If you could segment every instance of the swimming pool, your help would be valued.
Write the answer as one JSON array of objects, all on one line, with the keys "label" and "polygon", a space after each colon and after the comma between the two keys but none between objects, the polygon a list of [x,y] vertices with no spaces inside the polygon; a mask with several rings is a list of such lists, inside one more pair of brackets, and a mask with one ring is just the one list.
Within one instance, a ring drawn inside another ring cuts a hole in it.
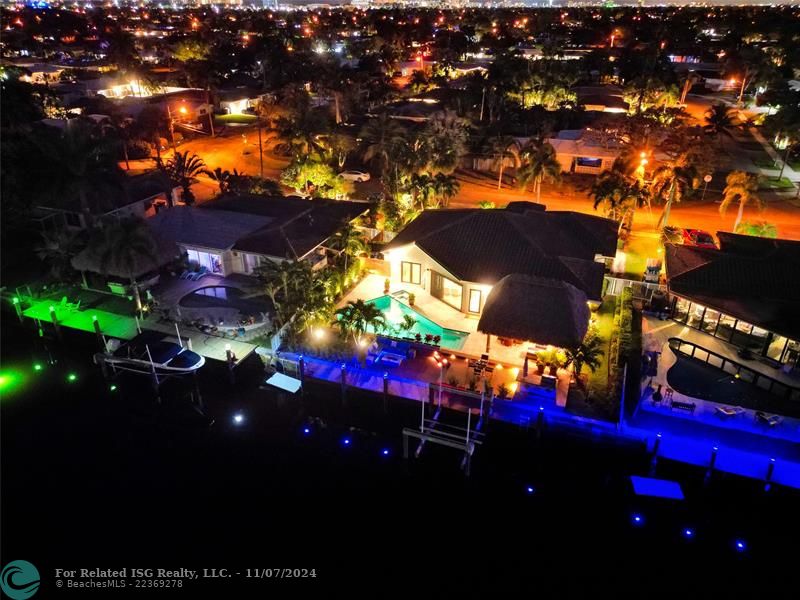
[{"label": "swimming pool", "polygon": [[[440,346],[457,350],[462,347],[469,333],[442,327],[409,306],[388,295],[384,295],[366,302],[374,305],[383,312],[389,331],[382,331],[377,333],[387,333],[399,337],[414,337],[418,332],[424,340],[425,335],[440,336]],[[414,326],[409,332],[399,329],[405,315],[409,315],[417,321]]]}]

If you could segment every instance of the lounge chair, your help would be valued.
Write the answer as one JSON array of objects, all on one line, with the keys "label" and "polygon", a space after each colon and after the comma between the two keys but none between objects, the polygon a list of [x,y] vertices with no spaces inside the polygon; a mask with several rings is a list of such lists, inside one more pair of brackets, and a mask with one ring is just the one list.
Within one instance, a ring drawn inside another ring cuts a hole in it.
[{"label": "lounge chair", "polygon": [[723,417],[732,417],[736,416],[745,412],[743,408],[738,406],[732,407],[722,406],[718,406],[714,409],[716,413]]},{"label": "lounge chair", "polygon": [[761,411],[756,411],[755,416],[755,420],[760,423],[766,424],[770,427],[776,426],[782,422],[783,417],[776,415],[770,415]]},{"label": "lounge chair", "polygon": [[189,269],[185,270],[179,275],[179,279],[188,279],[189,275],[190,275],[190,271],[188,270]]}]

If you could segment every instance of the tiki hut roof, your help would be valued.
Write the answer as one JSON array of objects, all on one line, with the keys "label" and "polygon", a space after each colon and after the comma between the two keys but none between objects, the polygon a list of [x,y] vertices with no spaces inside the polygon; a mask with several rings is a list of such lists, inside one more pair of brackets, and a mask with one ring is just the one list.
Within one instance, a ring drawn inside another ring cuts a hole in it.
[{"label": "tiki hut roof", "polygon": [[478,331],[499,336],[567,348],[577,347],[584,338],[588,328],[590,315],[585,292],[566,282],[519,274],[512,274],[503,278],[491,289],[478,325]]}]

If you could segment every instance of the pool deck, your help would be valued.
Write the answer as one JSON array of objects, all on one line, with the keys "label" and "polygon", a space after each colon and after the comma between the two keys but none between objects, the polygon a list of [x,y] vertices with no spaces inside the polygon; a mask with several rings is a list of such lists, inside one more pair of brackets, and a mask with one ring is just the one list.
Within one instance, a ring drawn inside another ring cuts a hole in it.
[{"label": "pool deck", "polygon": [[[486,350],[486,335],[477,331],[478,317],[467,315],[449,306],[420,287],[406,284],[394,284],[390,289],[390,294],[404,290],[415,294],[416,300],[413,309],[443,328],[466,332],[469,334],[460,348],[454,350],[472,358],[479,358]],[[337,307],[341,307],[350,301],[359,299],[367,301],[384,295],[384,282],[386,278],[380,275],[369,274],[357,286],[342,298]],[[492,336],[489,354],[491,360],[507,366],[521,367],[524,362],[527,346],[523,344],[509,347],[499,344],[496,337]]]}]

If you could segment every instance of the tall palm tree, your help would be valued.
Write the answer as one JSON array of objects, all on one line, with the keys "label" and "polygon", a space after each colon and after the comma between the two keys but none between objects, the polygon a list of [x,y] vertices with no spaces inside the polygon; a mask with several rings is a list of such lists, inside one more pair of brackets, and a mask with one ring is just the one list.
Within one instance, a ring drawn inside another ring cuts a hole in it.
[{"label": "tall palm tree", "polygon": [[382,311],[373,304],[366,303],[364,300],[359,299],[351,302],[334,312],[337,318],[334,322],[334,325],[338,326],[344,335],[351,334],[355,342],[360,345],[364,335],[370,327],[373,331],[377,331],[386,327],[386,321]]},{"label": "tall palm tree", "polygon": [[197,176],[206,172],[204,161],[195,153],[189,154],[189,151],[182,153],[176,151],[164,166],[164,170],[174,185],[182,187],[182,200],[185,204],[190,205],[194,203],[195,199],[194,195],[191,190],[191,185],[197,182]]},{"label": "tall palm tree", "polygon": [[488,140],[487,149],[492,156],[494,165],[498,170],[498,180],[497,189],[501,190],[504,170],[507,159],[511,159],[514,168],[519,168],[520,162],[519,148],[517,143],[512,136],[496,136]]},{"label": "tall palm tree", "polygon": [[112,272],[125,275],[129,279],[137,311],[141,310],[142,306],[140,294],[136,278],[142,271],[145,265],[149,265],[153,268],[158,267],[157,244],[146,222],[142,219],[133,217],[102,224],[96,231],[94,239],[90,242],[89,251],[99,262],[101,272],[105,273]]},{"label": "tall palm tree", "polygon": [[663,165],[654,172],[651,185],[652,197],[664,201],[664,208],[656,228],[667,227],[671,208],[674,203],[678,202],[695,188],[697,184],[697,170],[692,166],[679,166]]},{"label": "tall palm tree", "polygon": [[716,102],[705,113],[706,124],[703,129],[709,133],[716,134],[723,133],[731,136],[732,130],[736,128],[735,121],[737,117],[737,112],[722,102]]},{"label": "tall palm tree", "polygon": [[381,113],[378,117],[369,120],[362,128],[359,134],[363,147],[363,160],[376,166],[380,172],[384,172],[388,167],[392,154],[396,147],[404,142],[405,134],[405,128],[385,113]]},{"label": "tall palm tree", "polygon": [[556,183],[561,180],[561,165],[557,159],[555,150],[551,144],[538,140],[531,140],[520,153],[521,165],[517,171],[517,176],[520,187],[524,190],[531,183],[536,194],[537,203],[541,197],[541,183],[546,180]]},{"label": "tall palm tree", "polygon": [[412,204],[415,209],[423,210],[429,206],[435,194],[434,182],[434,178],[430,175],[426,173],[413,173],[407,180],[407,185],[412,197]]},{"label": "tall palm tree", "polygon": [[626,172],[624,161],[617,159],[611,169],[603,171],[596,179],[591,189],[595,210],[602,206],[607,217],[620,223],[620,228],[632,218],[634,212],[638,207],[649,204],[649,191],[645,184],[637,177],[630,173]]},{"label": "tall palm tree", "polygon": [[434,196],[437,200],[437,206],[440,204],[446,208],[449,204],[450,200],[457,195],[460,189],[460,183],[453,174],[437,173],[433,178],[432,185]]},{"label": "tall palm tree", "polygon": [[724,190],[722,202],[719,209],[721,214],[724,215],[732,204],[738,201],[738,211],[736,220],[733,229],[736,231],[742,220],[745,205],[749,203],[754,204],[763,211],[764,203],[757,193],[758,189],[758,176],[739,171],[733,171],[726,177],[726,186]]},{"label": "tall palm tree", "polygon": [[345,258],[344,265],[344,272],[347,272],[348,257],[355,257],[369,249],[364,239],[363,235],[354,227],[352,223],[348,222],[333,236],[329,239],[329,247],[334,250],[338,251],[340,255],[343,254]]}]

